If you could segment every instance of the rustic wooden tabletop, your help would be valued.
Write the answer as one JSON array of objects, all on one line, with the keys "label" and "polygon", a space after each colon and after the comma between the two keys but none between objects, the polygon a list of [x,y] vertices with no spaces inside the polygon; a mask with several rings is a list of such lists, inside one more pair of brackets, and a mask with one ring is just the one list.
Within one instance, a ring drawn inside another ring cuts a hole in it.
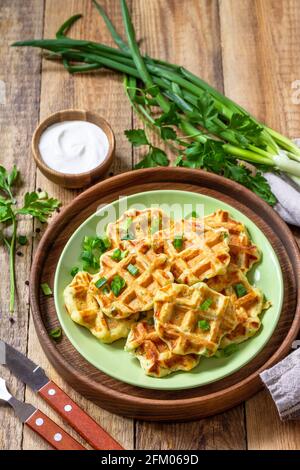
[{"label": "rustic wooden tabletop", "polygon": [[[296,93],[300,83],[300,12],[298,0],[128,0],[138,37],[143,37],[142,47],[151,55],[182,64],[214,85],[273,127],[292,137],[300,136],[299,97]],[[31,137],[38,122],[49,114],[58,110],[73,107],[96,111],[110,121],[115,131],[117,143],[117,155],[109,176],[131,169],[139,157],[139,152],[131,148],[122,131],[135,125],[135,119],[121,85],[121,77],[105,71],[92,74],[69,76],[58,63],[42,60],[40,51],[29,49],[13,49],[8,46],[14,41],[29,38],[52,38],[61,23],[74,13],[84,13],[84,18],[73,28],[72,35],[77,38],[88,38],[112,44],[102,21],[89,0],[0,0],[0,85],[2,90],[0,105],[0,164],[10,168],[15,162],[21,171],[23,181],[20,194],[41,187],[66,204],[73,199],[77,192],[63,189],[50,182],[37,171],[32,158],[30,148]],[[29,245],[21,249],[17,257],[17,308],[12,320],[9,313],[9,282],[7,269],[8,259],[2,249],[0,256],[1,273],[0,292],[1,304],[0,337],[26,353],[44,368],[51,377],[128,449],[300,449],[300,422],[281,423],[272,400],[265,390],[245,403],[221,415],[186,424],[157,424],[126,419],[102,410],[73,391],[56,373],[41,350],[30,315],[28,279],[35,250],[44,228],[25,219],[22,223],[22,232],[35,234]],[[43,449],[48,448],[42,441],[18,422],[10,409],[3,407],[0,411],[0,449]],[[1,375],[8,379],[11,390],[22,400],[27,400],[38,406],[63,426],[58,416],[5,370],[1,368]],[[118,0],[100,0],[121,31],[121,18]],[[295,235],[300,241],[300,231],[293,229]]]}]

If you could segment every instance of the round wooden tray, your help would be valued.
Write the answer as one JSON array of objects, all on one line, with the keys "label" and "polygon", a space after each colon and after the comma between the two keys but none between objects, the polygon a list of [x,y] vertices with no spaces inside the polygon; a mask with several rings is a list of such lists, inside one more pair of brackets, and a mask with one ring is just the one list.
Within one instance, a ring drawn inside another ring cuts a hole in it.
[{"label": "round wooden tray", "polygon": [[[297,302],[297,293],[300,281],[300,257],[297,245],[288,227],[266,203],[242,186],[226,179],[203,171],[178,168],[154,168],[125,173],[99,183],[81,194],[58,215],[54,223],[49,226],[40,243],[34,261],[31,276],[31,304],[34,321],[39,339],[46,355],[61,376],[77,391],[100,406],[114,413],[147,420],[170,421],[183,421],[195,419],[218,413],[238,404],[258,391],[262,386],[259,376],[261,371],[273,365],[288,353],[300,327],[300,306]],[[284,279],[284,301],[280,320],[272,337],[266,346],[249,364],[230,376],[211,384],[193,389],[177,391],[161,391],[139,388],[118,381],[106,375],[88,363],[74,348],[64,334],[62,341],[56,344],[47,333],[58,324],[53,298],[44,296],[40,293],[40,284],[47,281],[52,286],[58,259],[67,241],[76,228],[102,204],[114,201],[121,195],[128,195],[144,191],[170,188],[200,193],[217,198],[235,207],[251,219],[265,234],[271,243],[279,259]]]}]

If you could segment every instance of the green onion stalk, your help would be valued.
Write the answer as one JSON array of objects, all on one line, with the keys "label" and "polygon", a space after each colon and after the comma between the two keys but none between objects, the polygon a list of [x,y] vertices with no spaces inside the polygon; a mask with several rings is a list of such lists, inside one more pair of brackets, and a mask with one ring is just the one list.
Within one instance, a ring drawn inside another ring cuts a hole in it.
[{"label": "green onion stalk", "polygon": [[[236,180],[249,187],[273,205],[277,200],[273,197],[265,197],[264,193],[267,184],[261,173],[266,170],[285,173],[299,184],[300,180],[300,150],[291,140],[258,121],[243,108],[222,94],[203,80],[181,66],[141,54],[126,2],[121,0],[121,7],[127,42],[123,40],[100,4],[92,0],[96,8],[102,17],[117,47],[116,48],[86,40],[76,40],[67,36],[69,29],[82,15],[73,15],[58,30],[54,39],[31,40],[16,42],[12,46],[28,46],[40,48],[49,52],[47,59],[60,60],[70,73],[83,73],[105,68],[125,74],[124,85],[127,96],[134,110],[146,125],[158,132],[162,137],[178,154],[175,165],[196,168],[201,168],[220,173],[222,167],[222,174]],[[251,175],[242,173],[240,167],[242,161],[248,162],[255,166],[264,187],[263,192],[255,180],[250,183]]]}]

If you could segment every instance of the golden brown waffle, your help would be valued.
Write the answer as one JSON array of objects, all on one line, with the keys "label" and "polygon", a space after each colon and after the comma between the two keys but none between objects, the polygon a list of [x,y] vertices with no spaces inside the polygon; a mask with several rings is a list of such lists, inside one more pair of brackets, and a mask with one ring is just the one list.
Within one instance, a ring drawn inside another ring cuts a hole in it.
[{"label": "golden brown waffle", "polygon": [[248,234],[246,227],[240,222],[230,217],[229,213],[223,210],[219,210],[214,213],[207,216],[204,219],[205,224],[213,228],[224,228],[228,230],[230,238],[229,239],[230,254],[231,258],[231,263],[237,266],[244,272],[249,271],[253,264],[259,261],[261,257],[260,251],[256,245],[252,243]]},{"label": "golden brown waffle", "polygon": [[159,208],[148,208],[144,210],[131,209],[125,212],[116,222],[108,224],[107,229],[107,235],[110,239],[112,243],[112,247],[119,247],[120,243],[123,243],[123,246],[127,245],[131,246],[131,240],[139,240],[147,238],[151,238],[151,235],[158,230],[167,229],[171,223],[171,219]]},{"label": "golden brown waffle", "polygon": [[203,283],[199,283],[192,287],[181,284],[173,284],[166,286],[158,291],[154,300],[154,309],[155,329],[161,339],[166,342],[170,349],[173,353],[182,355],[189,354],[196,354],[208,356],[214,355],[224,335],[232,331],[236,324],[236,318],[235,311],[229,297],[225,296],[214,291],[208,287]]},{"label": "golden brown waffle", "polygon": [[[221,273],[225,273],[230,261],[228,238],[228,232],[224,229],[215,230],[208,227],[197,226],[196,221],[178,221],[171,230],[158,232],[153,235],[153,247],[156,252],[162,252],[166,254],[171,264],[171,271],[176,281],[183,284],[192,285]],[[176,242],[179,238],[181,241],[181,246],[177,247]],[[181,224],[184,223],[184,228]]]},{"label": "golden brown waffle", "polygon": [[146,321],[142,321],[133,325],[130,332],[124,349],[139,359],[141,366],[147,375],[157,377],[163,377],[175,371],[181,370],[188,371],[195,367],[199,361],[199,356],[191,354],[187,355],[179,355],[172,353],[165,342],[160,339],[154,328],[153,324]]},{"label": "golden brown waffle", "polygon": [[251,286],[246,277],[239,269],[233,266],[230,266],[226,275],[221,275],[209,280],[208,283],[209,287],[222,294],[229,296],[234,306],[237,318],[237,326],[221,340],[221,347],[224,347],[232,343],[239,343],[244,341],[251,337],[260,329],[261,321],[259,317],[264,309],[269,307],[264,301],[264,297],[261,291],[257,288]]},{"label": "golden brown waffle", "polygon": [[66,308],[72,320],[90,330],[92,334],[104,343],[111,343],[121,338],[126,338],[133,323],[137,320],[139,315],[137,314],[130,317],[125,320],[118,320],[107,317],[102,312],[99,305],[90,291],[89,286],[92,279],[92,276],[86,272],[79,272],[72,281],[66,288],[64,292],[64,299]]},{"label": "golden brown waffle", "polygon": [[[122,259],[118,260],[113,259],[116,248],[102,255],[100,262],[101,267],[99,272],[93,279],[90,285],[90,289],[98,302],[103,312],[107,315],[118,319],[127,317],[142,311],[147,311],[153,308],[153,299],[158,289],[174,281],[170,269],[170,264],[166,254],[154,252],[152,245],[150,240],[139,240],[141,241],[127,250],[121,242],[118,246],[126,256]],[[112,289],[112,284],[116,278],[123,279],[124,286],[116,296]],[[100,279],[106,279],[104,287],[97,288],[95,284]],[[130,267],[137,269],[137,273],[133,275],[130,271]]]}]

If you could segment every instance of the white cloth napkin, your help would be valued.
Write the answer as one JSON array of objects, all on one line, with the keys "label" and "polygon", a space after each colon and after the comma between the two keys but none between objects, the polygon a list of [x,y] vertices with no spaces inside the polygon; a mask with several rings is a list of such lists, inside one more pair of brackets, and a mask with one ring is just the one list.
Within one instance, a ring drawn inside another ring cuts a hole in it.
[{"label": "white cloth napkin", "polygon": [[278,410],[281,420],[296,419],[300,419],[300,348],[299,348],[273,367],[261,373],[260,376],[262,380],[270,392]]},{"label": "white cloth napkin", "polygon": [[276,197],[278,201],[274,207],[277,213],[288,223],[296,226],[300,226],[300,186],[298,186],[290,179],[284,175],[279,175],[272,173],[266,172],[264,175],[270,185],[271,189],[273,193]]},{"label": "white cloth napkin", "polygon": [[[270,185],[271,189],[273,193],[276,197],[278,201],[274,208],[283,219],[288,223],[296,226],[300,226],[300,186],[291,179],[284,175],[278,175],[273,173],[266,172],[264,175]],[[300,148],[300,138],[296,138],[293,142]]]}]

